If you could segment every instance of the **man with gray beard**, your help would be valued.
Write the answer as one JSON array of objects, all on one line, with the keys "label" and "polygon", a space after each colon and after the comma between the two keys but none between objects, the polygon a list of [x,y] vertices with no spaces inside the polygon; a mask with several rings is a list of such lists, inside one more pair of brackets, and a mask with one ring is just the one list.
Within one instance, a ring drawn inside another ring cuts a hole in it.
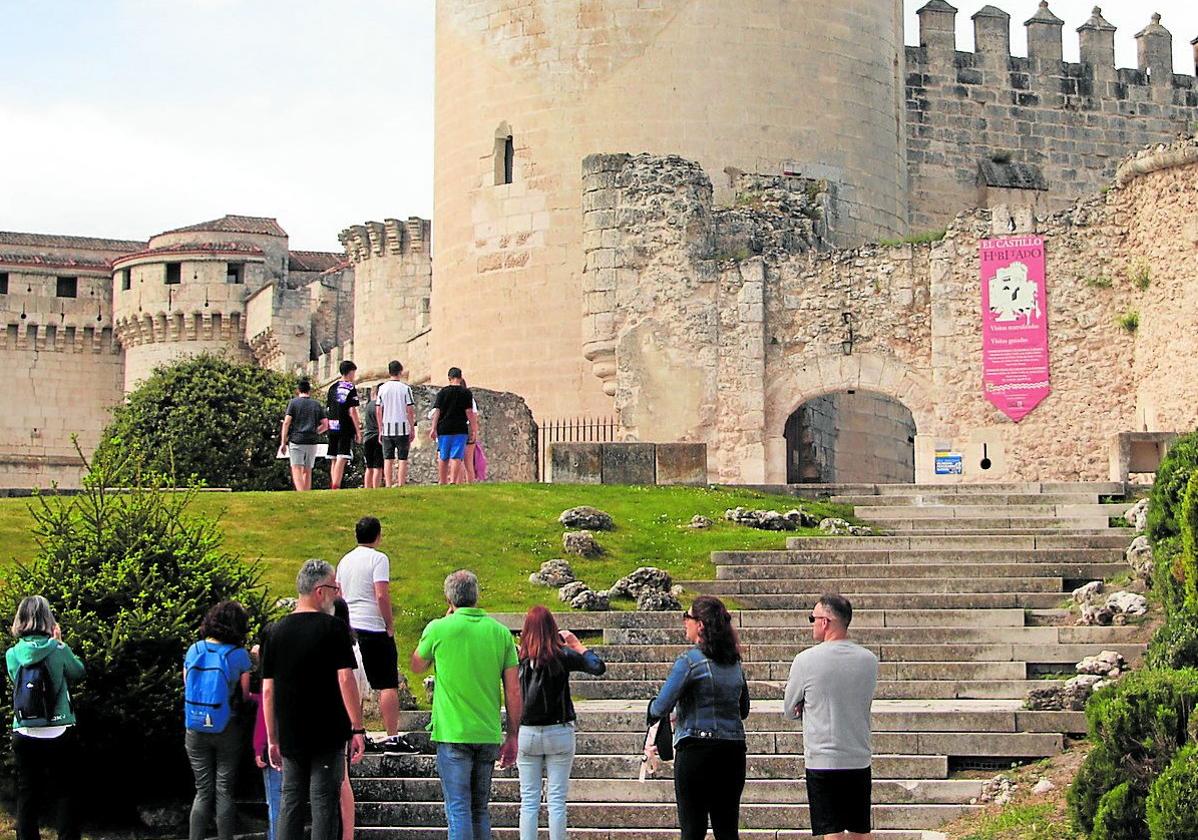
[{"label": "man with gray beard", "polygon": [[261,648],[264,712],[270,765],[283,771],[283,786],[276,840],[303,840],[305,799],[310,802],[312,815],[312,840],[336,840],[338,832],[339,796],[345,768],[346,744],[350,744],[350,762],[357,763],[365,752],[361,702],[354,674],[356,662],[348,625],[333,616],[333,603],[341,595],[334,568],[324,560],[312,559],[305,562],[297,575],[297,605],[292,613],[276,622],[265,632]]}]

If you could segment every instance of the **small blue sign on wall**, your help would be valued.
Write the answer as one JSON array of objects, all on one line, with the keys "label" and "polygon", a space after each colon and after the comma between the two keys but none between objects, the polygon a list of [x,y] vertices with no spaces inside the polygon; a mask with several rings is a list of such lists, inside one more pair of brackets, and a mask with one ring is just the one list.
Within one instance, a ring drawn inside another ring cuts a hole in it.
[{"label": "small blue sign on wall", "polygon": [[935,458],[935,475],[963,475],[963,464],[962,457],[959,453],[945,452],[937,452]]}]

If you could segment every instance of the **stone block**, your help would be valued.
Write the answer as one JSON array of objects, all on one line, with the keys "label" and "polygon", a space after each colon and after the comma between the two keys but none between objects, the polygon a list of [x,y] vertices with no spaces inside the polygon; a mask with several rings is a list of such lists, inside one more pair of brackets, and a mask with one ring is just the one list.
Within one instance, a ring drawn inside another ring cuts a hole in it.
[{"label": "stone block", "polygon": [[658,443],[656,447],[656,483],[663,485],[704,485],[708,483],[707,462],[707,446],[703,443]]},{"label": "stone block", "polygon": [[651,443],[607,443],[601,444],[602,454],[602,483],[621,485],[652,485],[656,483],[655,455],[656,445]]},{"label": "stone block", "polygon": [[554,483],[587,484],[598,484],[602,482],[603,461],[602,452],[603,443],[554,443],[549,446],[550,481]]}]

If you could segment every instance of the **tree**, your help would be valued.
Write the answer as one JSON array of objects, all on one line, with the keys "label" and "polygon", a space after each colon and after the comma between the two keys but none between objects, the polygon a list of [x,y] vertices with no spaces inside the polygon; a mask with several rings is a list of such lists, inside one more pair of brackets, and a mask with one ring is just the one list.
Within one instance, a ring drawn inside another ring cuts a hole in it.
[{"label": "tree", "polygon": [[115,463],[124,452],[137,455],[144,468],[162,474],[198,480],[211,487],[226,487],[236,490],[262,490],[285,489],[289,486],[288,462],[276,458],[279,428],[287,402],[294,392],[294,377],[214,355],[198,355],[158,367],[128,395],[127,402],[115,409],[112,423],[106,429],[96,456],[105,463]]}]

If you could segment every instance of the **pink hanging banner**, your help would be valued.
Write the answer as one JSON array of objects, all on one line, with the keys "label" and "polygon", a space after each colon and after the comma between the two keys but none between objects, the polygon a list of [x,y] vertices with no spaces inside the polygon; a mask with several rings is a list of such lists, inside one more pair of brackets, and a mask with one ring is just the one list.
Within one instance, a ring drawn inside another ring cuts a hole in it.
[{"label": "pink hanging banner", "polygon": [[1018,422],[1035,408],[1051,391],[1050,385],[1044,238],[1035,236],[982,240],[980,249],[983,344],[983,385],[986,398],[1013,421]]}]

